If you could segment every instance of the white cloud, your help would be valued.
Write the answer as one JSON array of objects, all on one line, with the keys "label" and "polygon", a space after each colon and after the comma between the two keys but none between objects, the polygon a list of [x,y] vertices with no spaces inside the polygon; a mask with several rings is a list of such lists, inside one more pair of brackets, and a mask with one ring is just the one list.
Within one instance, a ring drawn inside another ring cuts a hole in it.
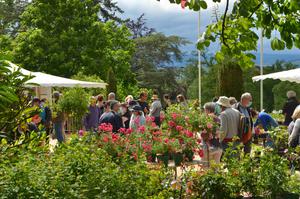
[{"label": "white cloud", "polygon": [[[126,12],[121,16],[124,18],[128,18],[135,19],[144,13],[147,20],[147,27],[155,28],[158,32],[162,32],[168,35],[176,35],[187,38],[193,43],[185,48],[185,50],[196,50],[195,43],[197,40],[197,36],[198,32],[197,28],[198,24],[198,13],[194,11],[189,10],[188,8],[182,9],[180,5],[176,4],[172,4],[167,0],[159,0],[161,1],[153,0],[115,0],[118,4],[120,8]],[[208,9],[201,11],[201,31],[204,31],[206,26],[212,22],[212,9],[215,4],[212,0],[207,0],[208,4]],[[266,53],[272,53],[272,49],[270,47],[270,42],[265,40],[264,45]],[[226,1],[222,0],[223,4],[218,4],[220,14],[223,14],[225,7],[225,2]],[[299,50],[293,50],[291,51],[281,51],[284,53],[299,53]],[[230,11],[235,0],[231,0],[230,3]],[[214,50],[212,46],[212,51]]]}]

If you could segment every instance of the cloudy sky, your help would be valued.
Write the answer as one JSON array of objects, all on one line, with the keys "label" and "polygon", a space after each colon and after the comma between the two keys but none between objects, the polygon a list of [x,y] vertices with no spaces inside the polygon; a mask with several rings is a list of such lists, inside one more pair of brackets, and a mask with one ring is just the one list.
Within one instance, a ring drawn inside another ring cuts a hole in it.
[{"label": "cloudy sky", "polygon": [[[198,13],[187,9],[183,9],[178,5],[169,3],[169,0],[160,0],[160,2],[155,0],[115,0],[118,4],[125,12],[122,16],[125,18],[135,19],[142,14],[145,13],[145,17],[147,20],[148,27],[155,28],[158,32],[162,32],[168,35],[178,35],[186,38],[194,43],[185,48],[186,51],[196,50],[195,43],[197,40],[198,28],[197,30],[198,17]],[[212,22],[212,13],[213,7],[217,5],[221,15],[224,11],[224,4],[214,4],[212,0],[208,0],[209,4],[207,10],[201,12],[201,31],[203,32],[208,24]],[[265,53],[272,53],[269,41],[265,41]],[[289,51],[284,51],[279,53],[285,53],[300,54],[300,50],[293,50]],[[209,50],[214,52],[214,47]]]}]

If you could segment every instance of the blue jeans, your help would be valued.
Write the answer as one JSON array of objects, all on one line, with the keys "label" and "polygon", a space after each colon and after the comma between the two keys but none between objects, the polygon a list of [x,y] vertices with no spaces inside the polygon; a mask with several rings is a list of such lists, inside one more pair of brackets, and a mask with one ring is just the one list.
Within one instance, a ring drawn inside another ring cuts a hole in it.
[{"label": "blue jeans", "polygon": [[63,126],[63,122],[58,122],[53,124],[55,132],[56,137],[59,142],[63,142],[64,140],[64,138],[62,130]]}]

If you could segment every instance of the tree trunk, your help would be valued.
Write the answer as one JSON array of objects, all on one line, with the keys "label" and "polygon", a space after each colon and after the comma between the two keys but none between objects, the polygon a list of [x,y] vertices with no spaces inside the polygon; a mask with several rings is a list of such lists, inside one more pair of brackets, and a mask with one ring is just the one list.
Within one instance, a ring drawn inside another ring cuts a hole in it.
[{"label": "tree trunk", "polygon": [[237,99],[240,99],[240,97],[244,90],[243,81],[243,72],[240,66],[237,64],[233,62],[227,62],[229,63],[224,63],[220,66],[218,76],[218,87],[217,92],[219,96],[223,96],[234,97]]}]

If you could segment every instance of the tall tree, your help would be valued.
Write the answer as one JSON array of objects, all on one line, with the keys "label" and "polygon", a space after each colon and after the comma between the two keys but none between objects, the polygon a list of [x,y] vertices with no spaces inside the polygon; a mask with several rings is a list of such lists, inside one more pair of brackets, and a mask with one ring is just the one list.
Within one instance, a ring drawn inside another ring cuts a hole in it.
[{"label": "tall tree", "polygon": [[20,16],[23,12],[30,1],[28,0],[4,0],[0,1],[0,34],[3,34],[16,35],[20,25]]},{"label": "tall tree", "polygon": [[46,1],[42,0],[34,0],[27,8],[22,16],[22,28],[26,31],[19,34],[16,40],[16,45],[14,57],[16,62],[21,64],[25,68],[36,71],[43,71],[51,74],[69,77],[82,71],[86,74],[95,74],[101,77],[101,79],[106,80],[108,68],[112,68],[116,78],[121,81],[135,81],[130,70],[130,61],[134,48],[133,41],[129,39],[130,33],[126,27],[118,25],[111,21],[104,23],[99,20],[99,14],[100,6],[98,1],[90,0],[73,0],[69,1],[59,0]]},{"label": "tall tree", "polygon": [[156,32],[154,28],[150,28],[146,26],[146,22],[145,15],[143,12],[143,14],[139,16],[136,20],[128,19],[127,20],[126,24],[129,29],[131,30],[132,34],[132,38],[135,39],[139,37],[143,37],[148,36]]},{"label": "tall tree", "polygon": [[177,83],[177,75],[176,62],[182,60],[183,54],[180,48],[188,42],[184,39],[177,36],[167,36],[161,33],[153,33],[147,36],[139,37],[134,40],[136,45],[136,50],[132,60],[132,70],[136,73],[139,84],[148,88],[156,89],[162,94],[165,92],[169,92],[172,90],[177,90],[179,93],[183,91],[182,87]]}]

